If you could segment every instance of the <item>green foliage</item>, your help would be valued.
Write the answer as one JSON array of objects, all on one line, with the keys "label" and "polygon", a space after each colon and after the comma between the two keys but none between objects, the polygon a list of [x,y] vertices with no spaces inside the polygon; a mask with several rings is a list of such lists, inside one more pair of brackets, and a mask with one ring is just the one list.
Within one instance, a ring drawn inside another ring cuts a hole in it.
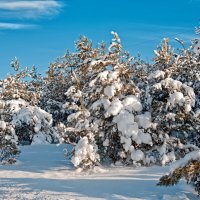
[{"label": "green foliage", "polygon": [[198,193],[200,196],[200,161],[194,160],[190,160],[185,166],[176,168],[173,172],[168,175],[166,175],[160,178],[159,183],[156,185],[163,186],[172,186],[178,183],[181,179],[184,179],[188,182],[186,183],[191,183],[194,185],[195,189]]}]

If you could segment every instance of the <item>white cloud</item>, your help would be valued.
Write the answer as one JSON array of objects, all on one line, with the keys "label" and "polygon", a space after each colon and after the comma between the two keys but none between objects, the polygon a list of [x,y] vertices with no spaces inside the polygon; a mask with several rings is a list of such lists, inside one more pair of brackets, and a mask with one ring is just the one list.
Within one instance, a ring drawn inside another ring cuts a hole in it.
[{"label": "white cloud", "polygon": [[44,10],[50,8],[55,8],[60,7],[60,5],[57,1],[51,0],[41,1],[41,0],[39,1],[9,1],[11,2],[6,1],[0,2],[0,9],[14,10],[25,9],[40,9]]},{"label": "white cloud", "polygon": [[28,0],[30,1],[24,0],[14,0],[6,1],[4,0],[0,2],[0,12],[1,16],[9,18],[37,18],[48,15],[48,16],[52,16],[58,13],[62,7],[63,5],[60,1],[54,0]]},{"label": "white cloud", "polygon": [[14,30],[21,29],[26,29],[35,28],[38,26],[34,25],[26,24],[10,23],[6,23],[0,22],[0,29]]}]

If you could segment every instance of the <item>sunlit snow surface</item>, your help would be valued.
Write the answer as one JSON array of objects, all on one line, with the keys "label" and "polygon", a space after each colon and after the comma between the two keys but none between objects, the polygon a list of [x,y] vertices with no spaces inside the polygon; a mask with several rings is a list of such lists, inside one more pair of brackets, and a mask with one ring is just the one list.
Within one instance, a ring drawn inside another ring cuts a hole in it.
[{"label": "sunlit snow surface", "polygon": [[95,200],[105,199],[112,200],[112,199],[119,200],[180,200],[199,199],[195,197],[191,188],[183,182],[174,187],[161,187],[156,185],[160,176],[168,171],[168,167],[158,167],[138,168],[117,166],[100,168],[96,167],[93,171],[85,172],[79,170],[75,170],[70,162],[64,158],[63,148],[67,146],[45,145],[35,145],[31,146],[21,147],[22,152],[19,158],[19,162],[17,164],[10,166],[0,166],[0,199],[3,200],[80,200],[84,199]]}]

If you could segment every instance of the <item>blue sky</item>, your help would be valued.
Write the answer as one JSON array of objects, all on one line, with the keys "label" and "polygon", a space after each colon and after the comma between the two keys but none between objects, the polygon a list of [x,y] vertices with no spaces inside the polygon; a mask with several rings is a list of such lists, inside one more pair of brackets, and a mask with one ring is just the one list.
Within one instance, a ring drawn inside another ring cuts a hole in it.
[{"label": "blue sky", "polygon": [[200,0],[84,0],[6,0],[0,0],[0,78],[4,77],[10,70],[9,64],[15,56],[19,58],[22,66],[30,66],[35,65],[41,73],[45,72],[50,62],[55,60],[59,56],[63,56],[67,48],[74,51],[74,41],[77,40],[80,34],[86,35],[95,43],[103,41],[109,44],[111,37],[110,32],[113,30],[117,32],[121,38],[124,49],[129,50],[133,55],[137,55],[137,51],[141,53],[143,60],[151,61],[153,54],[152,52],[164,37],[168,37],[172,39],[172,44],[176,43],[173,41],[174,36],[187,41],[198,36],[194,35],[194,27],[200,25]]}]

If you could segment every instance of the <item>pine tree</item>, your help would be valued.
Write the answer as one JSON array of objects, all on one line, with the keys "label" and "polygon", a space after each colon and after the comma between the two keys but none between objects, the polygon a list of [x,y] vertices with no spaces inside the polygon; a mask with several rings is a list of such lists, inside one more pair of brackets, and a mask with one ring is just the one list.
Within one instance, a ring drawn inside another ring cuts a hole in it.
[{"label": "pine tree", "polygon": [[[112,32],[114,37],[107,53],[105,50],[105,45],[103,44],[96,48],[93,48],[91,43],[85,37],[81,37],[77,44],[77,61],[79,58],[79,63],[71,72],[71,82],[73,83],[65,94],[68,100],[65,104],[64,107],[73,112],[68,117],[66,125],[60,124],[59,129],[63,131],[63,137],[65,141],[75,144],[75,148],[72,153],[75,166],[88,166],[96,164],[99,162],[119,162],[131,164],[144,164],[149,163],[149,158],[146,154],[146,149],[150,149],[152,145],[152,139],[150,135],[146,130],[151,126],[151,115],[147,112],[143,113],[143,108],[140,101],[140,91],[134,83],[132,79],[133,73],[131,66],[132,59],[126,52],[122,54],[122,47],[120,39],[116,33]],[[88,144],[92,146],[93,163],[81,154],[85,152]]]},{"label": "pine tree", "polygon": [[[182,178],[193,185],[196,191],[200,194],[200,156],[199,152],[200,144],[200,134],[199,130],[200,126],[199,109],[199,91],[200,81],[199,77],[200,75],[199,44],[199,39],[195,39],[189,48],[186,48],[183,41],[177,40],[182,44],[183,48],[175,57],[173,62],[175,67],[170,71],[170,75],[175,79],[184,83],[184,85],[188,84],[189,93],[188,94],[189,97],[195,97],[195,104],[188,109],[187,115],[183,115],[178,118],[183,120],[182,127],[180,124],[180,128],[176,128],[178,133],[177,138],[183,141],[180,147],[186,147],[189,149],[183,154],[186,156],[179,156],[180,160],[176,161],[172,166],[169,174],[162,177],[157,185],[163,185],[168,186],[177,184]],[[199,33],[199,28],[197,28],[195,32]],[[187,99],[186,98],[187,102],[191,102],[191,99]],[[189,88],[193,88],[193,91],[190,89]]]},{"label": "pine tree", "polygon": [[37,76],[36,70],[34,67],[30,70],[27,68],[23,70],[20,69],[18,60],[14,60],[12,63],[12,67],[17,71],[14,75],[10,75],[6,78],[0,81],[0,100],[1,104],[0,109],[0,120],[1,124],[0,128],[1,134],[0,142],[1,156],[1,162],[6,160],[13,163],[15,155],[17,155],[19,151],[17,147],[18,144],[28,144],[42,142],[57,143],[59,138],[57,133],[57,129],[52,126],[52,116],[41,109],[37,106],[40,99],[42,80],[41,78]]},{"label": "pine tree", "polygon": [[17,147],[17,141],[18,139],[15,133],[15,131],[12,125],[6,122],[9,116],[7,112],[7,106],[5,102],[6,101],[0,100],[0,164],[2,163],[7,164],[11,164],[15,162],[16,161],[16,157],[19,153],[19,149]]}]

